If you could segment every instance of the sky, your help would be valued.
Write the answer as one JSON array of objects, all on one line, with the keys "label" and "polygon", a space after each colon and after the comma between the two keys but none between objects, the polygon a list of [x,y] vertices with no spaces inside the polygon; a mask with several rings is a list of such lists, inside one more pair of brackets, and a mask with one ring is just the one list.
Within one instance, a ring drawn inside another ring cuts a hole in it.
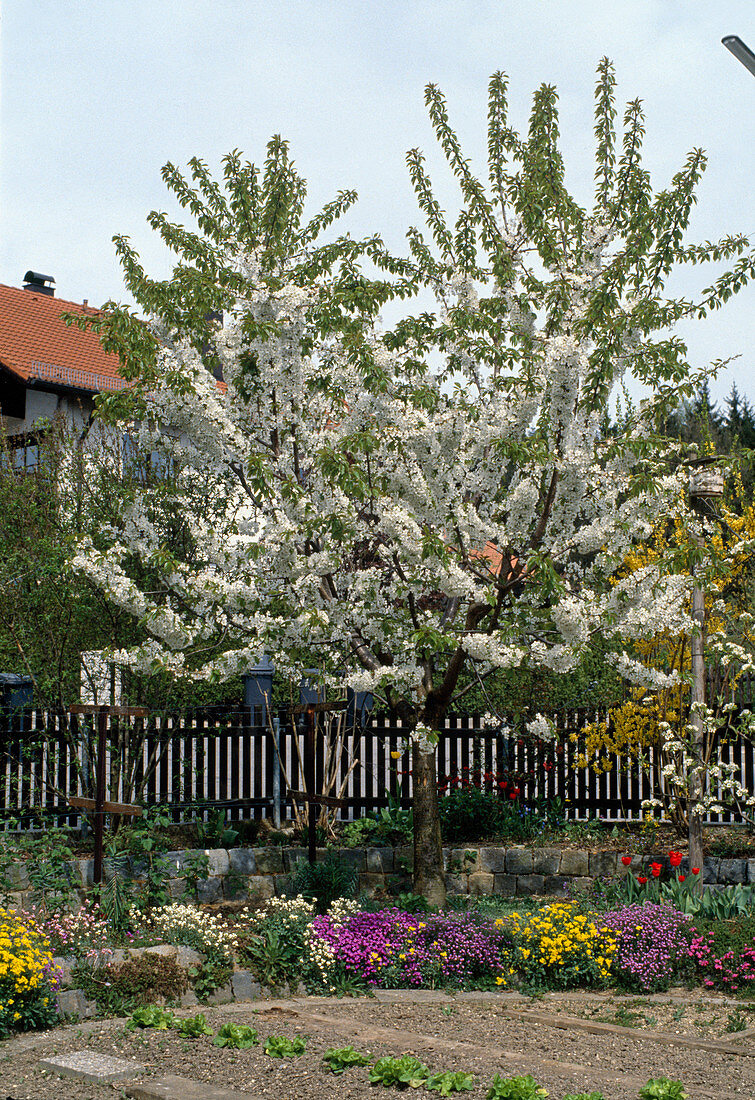
[{"label": "sky", "polygon": [[[704,147],[710,159],[691,224],[690,239],[709,240],[737,231],[755,236],[755,79],[721,44],[722,36],[736,33],[755,50],[755,3],[744,0],[482,0],[111,0],[0,0],[0,282],[19,287],[28,268],[55,277],[58,297],[98,305],[109,298],[128,302],[112,242],[115,233],[130,237],[150,275],[163,278],[171,271],[171,254],[145,222],[152,208],[179,217],[159,174],[166,160],[181,165],[198,155],[218,174],[223,156],[234,148],[260,163],[269,137],[277,132],[289,141],[299,172],[308,180],[312,214],[341,188],[356,188],[361,200],[342,225],[356,236],[379,231],[393,251],[404,251],[406,229],[421,222],[405,165],[406,150],[418,146],[424,151],[443,206],[452,212],[459,200],[427,119],[422,90],[431,81],[447,96],[451,119],[476,170],[484,176],[487,85],[494,70],[509,74],[512,122],[526,128],[533,91],[544,81],[558,87],[567,181],[579,201],[590,204],[592,195],[592,112],[596,65],[604,54],[616,64],[618,101],[642,98],[647,115],[646,162],[656,188],[666,187],[692,147]],[[755,283],[713,318],[683,330],[695,368],[716,359],[736,358],[711,388],[720,403],[734,383],[755,402]],[[672,287],[682,294],[709,285],[716,271],[690,273]]]}]

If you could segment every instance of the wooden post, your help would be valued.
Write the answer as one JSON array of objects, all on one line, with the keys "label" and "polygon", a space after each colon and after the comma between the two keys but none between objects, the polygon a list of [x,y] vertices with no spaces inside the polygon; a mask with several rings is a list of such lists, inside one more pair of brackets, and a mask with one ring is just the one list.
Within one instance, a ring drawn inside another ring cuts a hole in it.
[{"label": "wooden post", "polygon": [[[104,833],[104,815],[109,811],[141,815],[141,808],[106,802],[106,762],[108,717],[116,716],[133,717],[147,717],[148,711],[144,708],[134,708],[83,704],[71,706],[71,713],[96,715],[98,720],[98,743],[96,765],[96,778],[95,797],[93,806],[94,826],[94,857],[93,880],[95,884],[101,884],[103,877]],[[82,799],[68,799],[71,805],[76,801],[81,805],[92,808],[91,800]]]}]

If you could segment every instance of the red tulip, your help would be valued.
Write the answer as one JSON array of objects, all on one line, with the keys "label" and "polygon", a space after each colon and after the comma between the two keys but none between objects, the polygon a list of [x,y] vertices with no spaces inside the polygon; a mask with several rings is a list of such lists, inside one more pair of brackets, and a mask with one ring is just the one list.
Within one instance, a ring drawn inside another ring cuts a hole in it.
[{"label": "red tulip", "polygon": [[647,877],[643,876],[638,876],[637,880],[640,885],[644,885],[648,882]]},{"label": "red tulip", "polygon": [[683,858],[682,853],[673,851],[669,853],[669,861],[670,865],[674,868],[678,867],[681,863]]},{"label": "red tulip", "polygon": [[631,863],[631,859],[632,857],[628,855],[625,855],[621,857],[621,861],[624,866],[629,866]]},{"label": "red tulip", "polygon": [[678,882],[683,883],[686,879],[686,875],[682,874],[678,874]]},{"label": "red tulip", "polygon": [[692,867],[691,870],[692,874],[697,875],[701,872],[699,867]]},{"label": "red tulip", "polygon": [[651,871],[652,875],[656,878],[660,876],[662,868],[662,865],[654,861],[651,865]]}]

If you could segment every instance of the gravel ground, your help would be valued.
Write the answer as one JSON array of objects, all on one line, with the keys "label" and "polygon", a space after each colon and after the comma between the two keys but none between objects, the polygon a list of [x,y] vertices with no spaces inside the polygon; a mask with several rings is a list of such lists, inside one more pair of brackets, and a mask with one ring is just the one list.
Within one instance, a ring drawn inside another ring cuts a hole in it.
[{"label": "gravel ground", "polygon": [[[455,997],[400,993],[369,999],[296,998],[290,1001],[230,1005],[204,1011],[213,1029],[228,1021],[256,1026],[262,1041],[269,1035],[306,1036],[307,1052],[299,1059],[280,1061],[263,1055],[261,1047],[243,1051],[214,1048],[209,1037],[187,1042],[171,1032],[124,1031],[123,1021],[103,1021],[26,1036],[0,1044],[0,1095],[19,1100],[113,1100],[121,1088],[42,1073],[38,1060],[51,1054],[86,1049],[137,1060],[154,1076],[171,1073],[197,1081],[234,1088],[266,1100],[368,1099],[381,1094],[369,1085],[366,1069],[353,1068],[339,1077],[331,1076],[320,1060],[330,1046],[350,1045],[376,1056],[412,1052],[434,1070],[463,1070],[479,1075],[474,1091],[461,1095],[482,1100],[494,1074],[531,1073],[558,1100],[568,1093],[601,1089],[606,1100],[636,1100],[638,1088],[650,1077],[665,1074],[683,1080],[691,1100],[728,1100],[735,1097],[755,1098],[755,1036],[724,1033],[731,1005],[687,993],[684,999],[562,996],[530,1000],[512,995]],[[621,1027],[616,1032],[594,1034],[572,1027],[562,1028],[526,1017],[548,1013],[581,1018],[588,1026],[599,1017],[609,1019],[621,1008],[657,1019],[657,1026]],[[655,1031],[678,1031],[682,1045],[698,1036],[734,1043],[750,1057],[653,1040]],[[672,1018],[681,1006],[685,1011],[676,1021]],[[744,1011],[748,1028],[755,1023]]]}]

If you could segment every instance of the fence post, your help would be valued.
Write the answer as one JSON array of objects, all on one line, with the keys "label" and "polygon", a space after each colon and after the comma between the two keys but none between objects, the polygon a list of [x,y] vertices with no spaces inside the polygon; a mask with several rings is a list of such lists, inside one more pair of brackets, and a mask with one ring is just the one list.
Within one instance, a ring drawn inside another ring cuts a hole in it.
[{"label": "fence post", "polygon": [[277,716],[272,719],[272,732],[274,752],[272,775],[273,826],[277,829],[281,829],[281,781],[280,758],[279,740],[280,728],[280,718]]}]

